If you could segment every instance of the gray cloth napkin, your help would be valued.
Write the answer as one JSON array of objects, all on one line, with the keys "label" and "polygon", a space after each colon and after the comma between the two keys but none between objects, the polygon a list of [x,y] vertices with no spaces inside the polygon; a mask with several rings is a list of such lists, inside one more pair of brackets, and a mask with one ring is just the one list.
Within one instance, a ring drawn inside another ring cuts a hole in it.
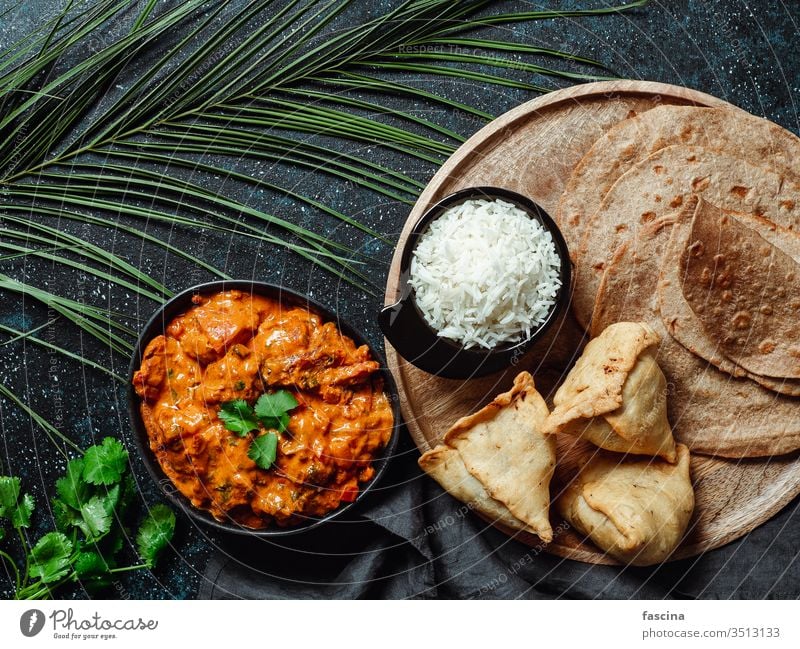
[{"label": "gray cloth napkin", "polygon": [[397,456],[379,485],[351,516],[303,534],[287,537],[281,542],[246,539],[227,542],[209,561],[198,598],[317,599],[388,599],[411,598],[483,599],[622,598],[659,599],[707,598],[786,599],[800,597],[800,549],[798,543],[800,500],[796,499],[777,516],[739,541],[697,557],[650,568],[626,568],[590,565],[559,558],[517,542],[485,523],[420,472],[416,464],[417,452],[405,435]]}]

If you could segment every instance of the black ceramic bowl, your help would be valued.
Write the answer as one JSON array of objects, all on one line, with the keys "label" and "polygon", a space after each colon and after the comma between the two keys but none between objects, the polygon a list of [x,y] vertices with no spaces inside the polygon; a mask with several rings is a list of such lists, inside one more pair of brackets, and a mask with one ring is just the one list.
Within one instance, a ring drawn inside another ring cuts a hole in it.
[{"label": "black ceramic bowl", "polygon": [[186,290],[175,296],[156,311],[142,331],[133,353],[128,374],[128,412],[133,427],[135,443],[149,473],[161,490],[170,501],[199,523],[221,531],[260,537],[278,537],[301,533],[317,527],[332,520],[358,504],[381,477],[393,455],[397,444],[401,419],[397,390],[392,376],[385,368],[385,363],[380,355],[370,346],[371,355],[381,363],[384,388],[392,404],[394,423],[391,437],[385,448],[373,460],[374,476],[368,483],[362,484],[355,501],[343,505],[321,517],[308,517],[299,524],[291,527],[280,527],[276,525],[263,529],[252,529],[241,525],[234,520],[218,521],[209,512],[196,508],[177,490],[161,468],[150,448],[148,435],[140,413],[141,400],[134,390],[132,381],[134,373],[140,367],[144,350],[152,339],[164,333],[165,328],[173,319],[193,306],[192,299],[195,295],[208,295],[227,290],[237,290],[272,298],[287,306],[300,306],[318,314],[323,320],[335,322],[342,333],[351,338],[358,346],[368,344],[364,336],[345,321],[340,320],[335,313],[307,297],[276,285],[253,281],[212,281]]},{"label": "black ceramic bowl", "polygon": [[[400,299],[394,304],[384,307],[379,316],[379,322],[384,335],[401,356],[424,371],[446,378],[464,378],[481,376],[505,369],[523,354],[542,336],[568,305],[571,292],[571,265],[568,248],[559,229],[551,217],[537,204],[525,196],[506,189],[489,187],[478,187],[461,190],[442,199],[427,210],[416,223],[403,248],[400,264]],[[545,321],[526,340],[489,349],[476,347],[466,348],[457,342],[440,336],[426,321],[415,301],[414,292],[409,282],[412,254],[420,238],[432,222],[450,208],[471,199],[500,199],[513,204],[541,223],[544,229],[550,232],[561,261],[560,276],[562,282],[554,305]]]}]

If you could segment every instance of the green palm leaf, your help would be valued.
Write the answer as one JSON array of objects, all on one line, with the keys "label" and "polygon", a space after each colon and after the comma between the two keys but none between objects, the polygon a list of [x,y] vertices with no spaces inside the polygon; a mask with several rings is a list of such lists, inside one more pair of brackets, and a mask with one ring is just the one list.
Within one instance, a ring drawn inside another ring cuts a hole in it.
[{"label": "green palm leaf", "polygon": [[[363,291],[378,293],[374,275],[363,266],[379,262],[330,235],[331,228],[346,227],[384,248],[381,256],[388,257],[391,237],[346,214],[325,200],[278,180],[233,168],[240,162],[282,166],[328,177],[333,184],[358,186],[390,201],[411,204],[424,186],[420,180],[382,163],[382,152],[438,166],[468,135],[452,127],[448,115],[461,114],[483,123],[492,115],[397,77],[402,74],[459,79],[469,83],[499,85],[530,92],[547,92],[556,78],[570,82],[609,77],[601,63],[575,53],[481,38],[480,28],[519,22],[616,13],[645,5],[643,1],[602,9],[497,13],[489,0],[405,0],[383,15],[356,21],[358,4],[350,0],[256,0],[244,3],[227,0],[183,0],[161,9],[157,1],[100,0],[88,3],[66,0],[57,16],[0,51],[0,292],[35,300],[113,353],[129,354],[136,333],[129,325],[132,316],[36,284],[24,270],[41,262],[64,273],[82,273],[100,286],[114,287],[155,304],[183,287],[151,276],[128,251],[95,243],[120,237],[182,261],[213,277],[229,277],[214,263],[151,230],[205,232],[290,251]],[[229,184],[266,192],[314,214],[306,226],[276,210],[235,198]],[[8,346],[28,341],[108,373],[103,364],[35,336],[41,324],[26,332],[0,322]],[[0,393],[10,400],[13,393],[3,385]],[[416,108],[436,110],[423,118]]]}]

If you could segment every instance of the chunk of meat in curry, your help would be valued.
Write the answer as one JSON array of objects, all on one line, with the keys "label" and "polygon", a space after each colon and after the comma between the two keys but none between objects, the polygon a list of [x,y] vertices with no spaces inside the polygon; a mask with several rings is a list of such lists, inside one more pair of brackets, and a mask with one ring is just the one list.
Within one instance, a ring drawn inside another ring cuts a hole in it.
[{"label": "chunk of meat in curry", "polygon": [[[287,307],[269,298],[230,291],[195,299],[195,306],[172,321],[162,335],[149,342],[134,378],[135,391],[142,398],[141,411],[153,451],[166,475],[195,506],[209,511],[218,519],[230,518],[253,529],[268,526],[273,519],[279,525],[297,524],[305,517],[322,515],[355,498],[361,484],[373,476],[372,460],[392,436],[393,416],[376,364],[366,346],[358,347],[335,326],[302,307]],[[291,413],[288,429],[279,436],[277,459],[269,470],[260,469],[247,455],[253,433],[242,438],[225,428],[217,414],[222,403],[241,398],[252,404],[261,393],[288,389],[300,404]]]}]

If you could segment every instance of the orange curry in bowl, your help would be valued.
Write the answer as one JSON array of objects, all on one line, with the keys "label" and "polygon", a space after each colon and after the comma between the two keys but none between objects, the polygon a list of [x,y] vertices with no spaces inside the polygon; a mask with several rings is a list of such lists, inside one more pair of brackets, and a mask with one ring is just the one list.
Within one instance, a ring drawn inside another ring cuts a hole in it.
[{"label": "orange curry in bowl", "polygon": [[[140,410],[152,450],[166,476],[194,506],[208,511],[219,520],[231,519],[250,528],[264,528],[274,522],[281,526],[296,524],[308,517],[319,517],[356,498],[361,485],[373,476],[372,458],[389,442],[394,424],[392,408],[377,364],[367,346],[358,347],[334,325],[301,306],[286,306],[273,299],[232,290],[208,296],[194,296],[194,306],[168,323],[164,334],[153,339],[145,348],[140,368],[133,377],[135,391],[142,399]],[[219,413],[233,402],[249,408],[263,395],[273,395],[282,390],[295,397],[285,430],[260,428],[243,434],[229,430]],[[265,470],[251,458],[251,447],[262,434],[278,436],[273,463]]]}]

